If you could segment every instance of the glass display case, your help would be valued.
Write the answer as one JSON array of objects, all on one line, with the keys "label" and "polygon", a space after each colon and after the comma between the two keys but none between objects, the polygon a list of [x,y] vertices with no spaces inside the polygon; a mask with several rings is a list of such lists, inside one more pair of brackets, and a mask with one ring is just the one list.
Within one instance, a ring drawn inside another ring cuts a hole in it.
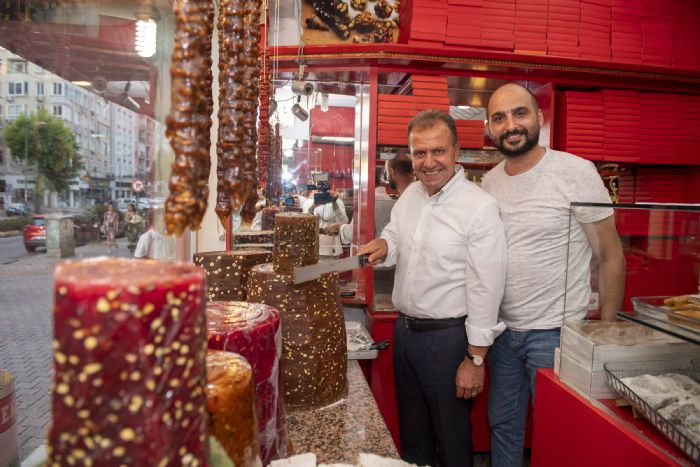
[{"label": "glass display case", "polygon": [[[270,175],[266,190],[274,195],[267,197],[269,203],[285,210],[312,212],[319,217],[321,261],[352,255],[366,239],[362,239],[361,232],[368,219],[362,215],[363,206],[367,206],[368,188],[369,91],[361,72],[357,83],[324,80],[322,73],[307,74],[305,80],[285,79],[274,79],[274,111],[270,123],[279,147],[271,149],[278,152],[278,157],[270,156]],[[348,271],[340,275],[341,296],[347,301],[364,302],[364,276],[358,271]],[[237,248],[233,237],[245,235],[250,227],[241,225],[239,220],[234,218],[229,232],[232,247]],[[253,221],[252,230],[260,230],[264,226]]]},{"label": "glass display case", "polygon": [[[700,393],[700,298],[698,294],[700,271],[700,206],[660,204],[614,204],[572,203],[567,248],[567,275],[561,280],[564,287],[564,321],[558,365],[559,378],[589,399],[594,407],[603,410],[633,433],[644,433],[644,438],[653,446],[673,458],[696,463],[700,460],[700,432],[697,422],[700,410],[697,397]],[[593,223],[583,227],[577,219],[594,219],[600,222],[613,214],[626,264],[625,291],[615,290],[609,275],[601,273],[607,265],[585,249],[588,242],[595,252],[615,244],[617,239],[605,236]],[[606,308],[615,307],[616,322],[597,321]],[[618,406],[622,399],[645,418],[637,421],[629,408]]]}]

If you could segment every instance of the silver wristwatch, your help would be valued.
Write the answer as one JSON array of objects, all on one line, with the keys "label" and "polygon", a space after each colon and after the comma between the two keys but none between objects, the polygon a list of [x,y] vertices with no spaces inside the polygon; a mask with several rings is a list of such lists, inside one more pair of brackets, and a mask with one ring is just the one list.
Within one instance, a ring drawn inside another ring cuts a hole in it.
[{"label": "silver wristwatch", "polygon": [[480,367],[484,365],[485,361],[483,357],[479,355],[472,355],[468,350],[466,353],[466,357],[470,360],[472,361],[475,366]]}]

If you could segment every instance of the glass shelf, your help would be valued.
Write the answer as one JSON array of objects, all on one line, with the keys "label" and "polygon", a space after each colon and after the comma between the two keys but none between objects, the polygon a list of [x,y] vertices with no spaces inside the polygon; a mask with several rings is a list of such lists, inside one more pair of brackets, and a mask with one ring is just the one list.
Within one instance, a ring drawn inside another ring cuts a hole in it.
[{"label": "glass shelf", "polygon": [[677,326],[674,324],[642,315],[636,312],[618,312],[617,317],[625,320],[634,322],[684,340],[695,344],[700,345],[700,332],[694,332],[689,329]]}]

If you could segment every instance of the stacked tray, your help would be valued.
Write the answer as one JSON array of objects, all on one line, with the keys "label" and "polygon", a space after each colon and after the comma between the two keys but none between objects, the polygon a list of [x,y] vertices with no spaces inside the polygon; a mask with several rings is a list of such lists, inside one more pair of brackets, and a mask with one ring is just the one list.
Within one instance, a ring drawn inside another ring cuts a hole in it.
[{"label": "stacked tray", "polygon": [[689,377],[700,383],[700,368],[691,364],[684,365],[674,361],[651,361],[649,362],[609,362],[604,365],[608,384],[613,388],[677,447],[690,457],[695,464],[700,463],[700,439],[692,439],[683,433],[670,421],[664,417],[633,390],[622,381],[622,379],[646,374],[656,376],[669,373],[678,373]]}]

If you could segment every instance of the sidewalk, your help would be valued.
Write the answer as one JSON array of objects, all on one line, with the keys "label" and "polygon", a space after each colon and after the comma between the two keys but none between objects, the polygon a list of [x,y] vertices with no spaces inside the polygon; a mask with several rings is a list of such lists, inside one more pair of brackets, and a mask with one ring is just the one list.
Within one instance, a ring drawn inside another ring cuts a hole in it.
[{"label": "sidewalk", "polygon": [[[16,391],[16,411],[20,441],[21,459],[23,459],[44,442],[50,421],[50,402],[49,393],[51,380],[52,360],[51,342],[53,337],[52,317],[52,277],[55,266],[60,260],[47,258],[45,254],[29,256],[18,261],[0,266],[0,344],[0,368],[14,374]],[[107,255],[108,250],[105,244],[89,244],[78,248],[74,257],[64,259],[76,259]],[[109,256],[129,257],[125,237],[118,240],[119,248]]]}]

